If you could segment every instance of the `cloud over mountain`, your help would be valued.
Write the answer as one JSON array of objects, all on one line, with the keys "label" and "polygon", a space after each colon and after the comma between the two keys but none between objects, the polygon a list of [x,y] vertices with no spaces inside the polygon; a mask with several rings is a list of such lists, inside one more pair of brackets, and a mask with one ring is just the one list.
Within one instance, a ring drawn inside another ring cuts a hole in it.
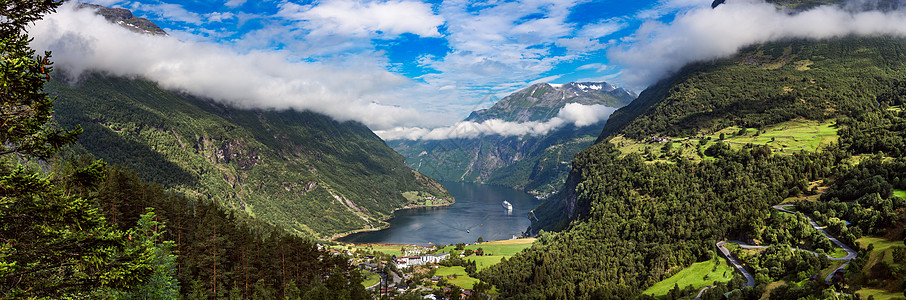
[{"label": "cloud over mountain", "polygon": [[217,44],[180,41],[173,37],[137,34],[107,21],[90,10],[80,10],[67,3],[54,14],[50,15],[30,28],[30,33],[35,39],[31,46],[39,51],[52,50],[55,65],[74,78],[83,72],[96,71],[120,76],[141,77],[156,82],[165,88],[176,90],[230,104],[241,108],[309,110],[329,115],[338,120],[358,120],[373,128],[386,128],[403,125],[402,120],[418,120],[424,117],[413,109],[377,104],[383,98],[392,98],[393,89],[412,84],[410,80],[375,66],[343,67],[293,60],[289,53],[281,51],[254,51],[239,53]]},{"label": "cloud over mountain", "polygon": [[374,132],[386,140],[398,140],[402,139],[413,140],[435,140],[469,138],[474,138],[486,135],[515,136],[534,135],[544,135],[554,130],[570,125],[578,127],[582,127],[601,122],[607,119],[617,108],[609,107],[602,105],[584,105],[577,103],[569,103],[562,108],[556,117],[543,122],[509,122],[498,119],[485,120],[481,122],[465,121],[459,122],[451,126],[429,129],[414,127],[399,127],[387,130],[378,130]]},{"label": "cloud over mountain", "polygon": [[[732,55],[743,47],[754,44],[791,38],[805,38],[820,39],[853,35],[883,35],[906,36],[906,13],[903,9],[884,12],[874,10],[868,11],[852,10],[853,5],[837,6],[821,6],[804,12],[790,13],[764,1],[741,0],[729,2],[714,9],[704,6],[681,12],[669,23],[654,21],[645,22],[632,36],[625,38],[622,45],[609,49],[608,54],[610,61],[622,67],[621,79],[634,88],[644,87],[692,62],[709,60]],[[855,1],[860,2],[859,7],[873,7],[861,1]]]}]

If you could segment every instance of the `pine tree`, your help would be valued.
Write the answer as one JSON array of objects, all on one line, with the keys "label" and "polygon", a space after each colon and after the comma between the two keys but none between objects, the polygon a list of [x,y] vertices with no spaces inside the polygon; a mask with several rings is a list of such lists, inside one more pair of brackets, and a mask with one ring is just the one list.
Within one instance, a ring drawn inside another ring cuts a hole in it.
[{"label": "pine tree", "polygon": [[81,130],[60,130],[51,124],[53,99],[43,93],[43,86],[50,78],[51,67],[49,51],[39,57],[28,45],[31,40],[25,31],[25,27],[58,7],[60,2],[49,0],[4,1],[0,1],[0,298],[64,298],[68,296],[87,296],[109,289],[129,289],[150,274],[153,268],[145,252],[130,249],[124,232],[111,228],[90,198],[83,197],[81,191],[91,190],[103,177],[105,164],[99,161],[59,174],[41,172],[33,166],[48,165],[42,161],[54,156],[61,147],[74,141]]},{"label": "pine tree", "polygon": [[136,227],[128,231],[132,251],[141,251],[145,252],[143,256],[151,259],[150,263],[155,266],[152,274],[139,285],[129,291],[116,294],[116,299],[141,299],[145,300],[162,299],[179,299],[179,283],[176,279],[176,255],[171,251],[176,244],[172,241],[164,241],[161,236],[165,230],[165,226],[157,220],[157,216],[150,207],[145,214],[141,215]]}]

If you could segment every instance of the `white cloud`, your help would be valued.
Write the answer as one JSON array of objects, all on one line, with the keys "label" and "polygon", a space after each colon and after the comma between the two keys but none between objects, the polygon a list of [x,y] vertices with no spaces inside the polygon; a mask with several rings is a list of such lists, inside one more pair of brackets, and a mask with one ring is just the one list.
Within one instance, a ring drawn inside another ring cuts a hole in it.
[{"label": "white cloud", "polygon": [[247,1],[245,0],[229,0],[224,4],[227,6],[231,8],[236,8],[242,5]]},{"label": "white cloud", "polygon": [[586,64],[578,67],[577,70],[595,70],[601,72],[606,70],[610,68],[608,65],[600,63],[589,63],[591,64]]},{"label": "white cloud", "polygon": [[302,26],[310,31],[312,35],[331,35],[368,36],[380,33],[393,36],[405,33],[411,33],[425,37],[436,37],[441,36],[437,28],[444,24],[444,18],[434,14],[430,6],[425,3],[410,1],[362,2],[347,0],[333,0],[324,2],[314,6],[297,4],[289,2],[281,4],[278,15],[291,20],[302,21]]},{"label": "white cloud", "polygon": [[53,50],[56,65],[71,75],[89,71],[98,71],[120,76],[139,76],[156,82],[165,88],[185,92],[242,108],[309,110],[326,114],[338,120],[358,120],[373,128],[388,128],[422,122],[429,123],[436,115],[420,113],[410,108],[376,104],[396,101],[398,90],[421,90],[409,80],[372,65],[364,64],[354,67],[340,67],[317,63],[296,62],[287,52],[251,51],[242,55],[218,45],[198,42],[182,42],[173,37],[138,34],[106,21],[89,10],[74,10],[72,4],[66,4],[54,14],[50,15],[30,28],[30,33],[35,39],[31,46],[39,51]]},{"label": "white cloud", "polygon": [[581,27],[573,37],[557,39],[557,44],[570,50],[578,53],[589,52],[607,48],[607,43],[602,43],[600,39],[611,35],[627,27],[628,24],[618,19],[613,19],[595,23],[587,24]]},{"label": "white cloud", "polygon": [[165,20],[195,24],[204,24],[202,16],[197,13],[186,10],[182,5],[168,3],[146,4],[137,2],[133,2],[130,7],[131,10],[136,11],[142,11],[150,13],[159,17]]},{"label": "white cloud", "polygon": [[[639,11],[632,18],[640,20],[651,20],[660,18],[684,10],[695,8],[710,7],[711,1],[691,0],[660,0],[651,8]],[[760,0],[731,0],[734,1],[762,1]]]},{"label": "white cloud", "polygon": [[881,35],[906,36],[906,12],[898,11],[884,13],[876,11],[852,12],[838,7],[824,6],[796,14],[788,14],[773,5],[758,1],[730,1],[714,9],[707,6],[690,10],[680,14],[669,24],[652,21],[644,23],[627,42],[624,46],[612,48],[607,54],[611,61],[618,64],[624,69],[621,79],[635,88],[644,87],[692,62],[707,60],[728,56],[749,45],[788,38],[809,38],[820,39],[850,35]]},{"label": "white cloud", "polygon": [[124,1],[120,0],[89,0],[87,1],[82,1],[84,2],[109,7],[111,7]]},{"label": "white cloud", "polygon": [[425,77],[427,81],[437,80],[469,88],[477,86],[497,85],[516,82],[523,83],[536,79],[538,75],[553,68],[560,58],[549,58],[550,48],[558,39],[569,35],[574,29],[565,20],[575,3],[571,1],[540,1],[529,0],[509,2],[489,2],[480,7],[467,1],[445,1],[440,7],[440,12],[447,20],[447,39],[452,50],[447,56],[430,58],[423,60],[424,65],[442,73]]},{"label": "white cloud", "polygon": [[627,25],[626,23],[616,19],[612,20],[608,20],[596,23],[584,25],[577,35],[582,37],[593,38],[598,38],[607,36],[612,34],[626,27]]},{"label": "white cloud", "polygon": [[586,57],[592,52],[605,49],[609,43],[602,40],[627,26],[628,22],[622,18],[607,19],[587,24],[573,22],[568,18],[583,0],[529,0],[476,2],[464,0],[446,0],[439,6],[438,11],[447,20],[444,33],[451,51],[445,55],[425,57],[419,60],[421,66],[438,72],[421,76],[422,80],[436,86],[455,85],[465,90],[488,90],[498,93],[507,93],[543,78],[562,64]]},{"label": "white cloud", "polygon": [[617,109],[601,105],[584,105],[576,103],[569,103],[562,108],[559,112],[557,118],[563,119],[566,123],[570,123],[577,127],[585,127],[605,120]]},{"label": "white cloud", "polygon": [[398,127],[387,130],[378,130],[374,132],[385,140],[435,140],[469,138],[475,138],[486,135],[514,136],[535,135],[543,135],[560,128],[569,125],[580,127],[588,126],[605,120],[617,109],[600,105],[584,105],[576,103],[570,103],[561,109],[556,117],[544,122],[509,122],[496,119],[487,120],[482,122],[463,121],[450,126],[431,129],[416,127]]},{"label": "white cloud", "polygon": [[223,21],[235,18],[235,14],[228,12],[213,12],[204,15],[206,20],[210,22],[223,22]]}]

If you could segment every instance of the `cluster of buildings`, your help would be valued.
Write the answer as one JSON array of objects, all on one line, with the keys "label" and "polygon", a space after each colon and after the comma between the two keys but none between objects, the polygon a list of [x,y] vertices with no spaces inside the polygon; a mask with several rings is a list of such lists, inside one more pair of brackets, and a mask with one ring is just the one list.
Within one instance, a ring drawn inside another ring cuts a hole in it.
[{"label": "cluster of buildings", "polygon": [[663,143],[672,142],[672,140],[668,137],[655,137],[657,136],[649,138],[644,142],[649,143]]},{"label": "cluster of buildings", "polygon": [[398,269],[409,267],[424,265],[430,263],[437,263],[449,257],[450,253],[439,253],[437,254],[426,255],[416,256],[410,256],[398,257],[394,258],[394,263]]}]

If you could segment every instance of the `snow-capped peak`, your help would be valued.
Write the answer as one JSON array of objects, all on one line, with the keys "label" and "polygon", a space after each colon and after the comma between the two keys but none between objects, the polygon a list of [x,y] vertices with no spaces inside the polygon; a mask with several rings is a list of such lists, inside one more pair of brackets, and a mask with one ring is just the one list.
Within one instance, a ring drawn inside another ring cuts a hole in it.
[{"label": "snow-capped peak", "polygon": [[573,83],[574,86],[585,91],[594,90],[598,90],[608,92],[618,88],[614,86],[605,82],[596,83],[584,82],[582,83]]}]

